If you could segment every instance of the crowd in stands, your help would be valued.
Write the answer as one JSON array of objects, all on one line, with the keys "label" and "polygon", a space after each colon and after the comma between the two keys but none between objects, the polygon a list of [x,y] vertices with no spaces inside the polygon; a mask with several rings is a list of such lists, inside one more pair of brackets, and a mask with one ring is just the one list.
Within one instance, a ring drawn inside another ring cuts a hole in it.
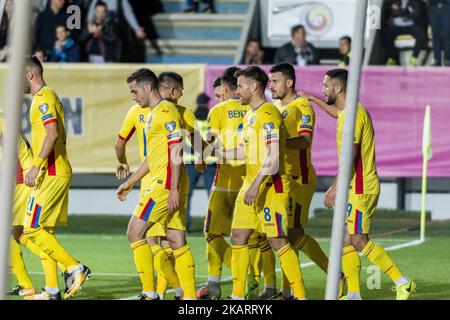
[{"label": "crowd in stands", "polygon": [[[154,6],[159,1],[123,0],[33,0],[34,8],[33,41],[32,49],[43,61],[56,62],[89,62],[94,63],[117,62],[145,62],[146,51],[144,40],[148,39],[158,55],[162,53],[156,41],[158,36],[150,16],[162,11],[161,6]],[[0,27],[0,61],[6,61],[10,50],[7,46],[7,37],[10,27],[10,23],[13,12],[13,0],[6,0],[5,8]],[[67,21],[70,16],[67,12],[67,8],[72,5],[77,5],[81,10],[81,29],[68,30]]]},{"label": "crowd in stands", "polygon": [[[54,62],[86,62],[95,63],[118,62],[145,62],[146,57],[145,39],[149,40],[157,55],[163,54],[158,44],[158,34],[152,22],[152,15],[163,11],[161,1],[123,0],[34,0],[36,18],[33,27],[33,52],[45,61]],[[417,66],[419,54],[423,49],[433,50],[435,66],[450,66],[450,0],[385,0],[382,8],[381,39],[385,65],[400,65],[399,51],[395,42],[398,37],[407,35],[415,39],[412,55],[408,65]],[[285,62],[300,66],[315,65],[320,64],[320,53],[313,44],[307,40],[307,31],[303,25],[296,25],[291,30],[291,40],[283,45],[270,57],[256,38],[249,41],[241,61],[242,64],[265,64]],[[13,0],[6,0],[0,25],[0,62],[6,61],[10,53],[7,43],[7,37],[13,12]],[[215,13],[214,0],[187,0],[183,12],[202,13]],[[82,29],[68,30],[66,23],[69,16],[66,9],[71,5],[77,5],[81,10]],[[343,35],[338,44],[340,57],[339,66],[349,65],[351,53],[351,38]]]}]

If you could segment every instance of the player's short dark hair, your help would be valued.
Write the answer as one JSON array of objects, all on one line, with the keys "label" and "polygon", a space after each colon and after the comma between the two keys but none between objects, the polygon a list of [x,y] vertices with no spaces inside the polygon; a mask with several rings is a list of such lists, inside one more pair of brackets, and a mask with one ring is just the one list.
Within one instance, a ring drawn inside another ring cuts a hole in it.
[{"label": "player's short dark hair", "polygon": [[237,90],[237,81],[236,72],[241,70],[240,68],[233,66],[231,67],[230,67],[225,70],[220,78],[221,83],[223,86],[223,84],[227,85],[230,89],[234,91]]},{"label": "player's short dark hair", "polygon": [[268,77],[264,70],[262,69],[258,66],[250,66],[245,69],[237,71],[235,74],[236,78],[240,77],[241,76],[251,79],[259,83],[260,84],[262,89],[265,90],[266,87],[268,82]]},{"label": "player's short dark hair", "polygon": [[219,78],[216,78],[213,84],[214,89],[215,88],[219,86],[221,86],[221,77],[217,77]]},{"label": "player's short dark hair", "polygon": [[179,74],[175,72],[163,72],[158,75],[159,87],[163,84],[169,85],[169,86],[173,87],[176,85],[183,87],[183,77]]},{"label": "player's short dark hair", "polygon": [[283,62],[281,63],[276,64],[270,68],[270,73],[274,73],[279,72],[283,74],[287,79],[289,79],[293,80],[293,87],[295,87],[296,80],[296,76],[294,67],[291,64]]},{"label": "player's short dark hair", "polygon": [[291,37],[293,37],[296,32],[301,29],[304,31],[306,31],[304,26],[301,24],[296,24],[298,25],[294,25],[291,29]]},{"label": "player's short dark hair", "polygon": [[348,75],[348,71],[344,69],[331,69],[333,70],[329,70],[326,74],[331,80],[337,80],[342,86],[344,91],[346,91]]},{"label": "player's short dark hair", "polygon": [[143,84],[144,83],[150,83],[153,89],[154,88],[158,88],[158,79],[154,72],[149,69],[145,68],[141,68],[132,73],[127,79],[128,84],[134,81],[139,85]]},{"label": "player's short dark hair", "polygon": [[340,41],[344,40],[348,42],[350,45],[351,43],[351,37],[349,36],[343,36],[339,39]]},{"label": "player's short dark hair", "polygon": [[108,9],[108,6],[104,1],[98,0],[95,6],[96,9],[98,6],[102,6]]},{"label": "player's short dark hair", "polygon": [[26,68],[34,69],[37,70],[40,75],[44,74],[43,73],[43,68],[42,64],[38,58],[34,55],[30,56],[28,56],[26,60]]}]

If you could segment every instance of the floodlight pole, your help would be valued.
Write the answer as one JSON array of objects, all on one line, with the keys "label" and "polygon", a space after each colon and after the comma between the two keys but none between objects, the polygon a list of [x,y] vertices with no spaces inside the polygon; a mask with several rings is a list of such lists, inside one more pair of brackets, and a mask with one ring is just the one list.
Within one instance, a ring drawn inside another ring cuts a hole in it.
[{"label": "floodlight pole", "polygon": [[341,263],[341,255],[344,237],[345,220],[345,216],[352,163],[353,139],[357,104],[358,104],[363,55],[365,27],[366,25],[366,14],[368,6],[368,0],[360,0],[356,1],[357,7],[356,12],[356,16],[352,41],[352,56],[350,60],[350,68],[347,85],[345,107],[345,117],[344,122],[341,153],[339,159],[339,171],[337,181],[337,189],[336,204],[334,210],[332,231],[328,270],[325,299],[328,300],[336,300],[337,296],[340,277]]},{"label": "floodlight pole", "polygon": [[16,1],[13,15],[11,32],[9,35],[9,41],[12,54],[10,55],[6,77],[4,92],[5,130],[3,140],[3,158],[1,166],[0,185],[0,275],[0,299],[5,300],[6,285],[9,285],[8,274],[9,266],[9,242],[12,205],[14,195],[16,174],[17,158],[17,148],[20,125],[21,108],[23,100],[25,73],[25,58],[28,52],[28,45],[30,41],[30,33],[29,24],[23,21],[29,21],[30,15],[30,1]]}]

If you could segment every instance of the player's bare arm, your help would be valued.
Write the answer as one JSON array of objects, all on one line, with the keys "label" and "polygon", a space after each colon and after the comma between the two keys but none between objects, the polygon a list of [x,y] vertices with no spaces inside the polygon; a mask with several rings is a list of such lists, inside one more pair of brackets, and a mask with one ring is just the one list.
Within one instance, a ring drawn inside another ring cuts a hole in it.
[{"label": "player's bare arm", "polygon": [[336,119],[337,119],[338,115],[336,106],[327,104],[325,101],[311,94],[305,93],[307,92],[297,91],[297,94],[311,102],[315,103],[317,105],[328,114],[332,117]]},{"label": "player's bare arm", "polygon": [[122,201],[125,201],[128,194],[132,189],[136,183],[142,179],[149,171],[148,163],[148,159],[146,158],[145,158],[136,172],[134,172],[126,182],[119,186],[119,187],[116,192],[118,199]]},{"label": "player's bare arm", "polygon": [[118,137],[115,146],[116,157],[117,157],[119,163],[116,167],[116,175],[117,179],[121,180],[129,176],[130,172],[130,168],[127,161],[126,154],[126,145],[127,141],[119,138]]},{"label": "player's bare arm", "polygon": [[254,204],[258,196],[259,190],[261,185],[267,178],[267,177],[277,173],[279,166],[279,145],[278,141],[272,141],[267,147],[266,154],[261,168],[250,186],[247,190],[244,197],[244,203],[248,205]]},{"label": "player's bare arm", "polygon": [[297,137],[291,137],[286,139],[286,148],[290,149],[301,150],[307,149],[310,147],[311,143],[312,135],[308,133],[303,133],[305,134],[302,134]]},{"label": "player's bare arm", "polygon": [[171,172],[170,191],[167,205],[170,214],[176,212],[179,208],[179,185],[181,172],[182,160],[182,146],[181,141],[176,143],[172,143],[170,146],[170,162]]},{"label": "player's bare arm", "polygon": [[[333,208],[335,204],[337,191],[337,177],[335,177],[332,184],[325,194],[324,198],[324,202],[325,207],[329,208]],[[352,162],[350,163],[355,163],[355,161],[357,154],[358,145],[354,143],[353,147],[352,158]],[[350,175],[350,181],[352,180],[355,173],[355,169],[353,165],[351,169],[352,171]]]},{"label": "player's bare arm", "polygon": [[[43,144],[39,153],[38,159],[43,160],[47,159],[48,156],[54,148],[57,141],[59,137],[57,122],[53,122],[45,125],[46,133]],[[40,166],[34,164],[31,168],[27,174],[25,178],[25,184],[29,187],[35,187],[36,179],[39,173]]]}]

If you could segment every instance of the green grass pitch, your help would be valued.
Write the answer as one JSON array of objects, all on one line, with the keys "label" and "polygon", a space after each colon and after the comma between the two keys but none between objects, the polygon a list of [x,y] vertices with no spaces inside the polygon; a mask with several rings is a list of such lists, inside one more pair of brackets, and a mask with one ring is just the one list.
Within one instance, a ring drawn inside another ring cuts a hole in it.
[{"label": "green grass pitch", "polygon": [[[98,216],[71,216],[68,228],[58,230],[58,239],[74,256],[92,269],[93,277],[85,283],[82,291],[73,299],[113,299],[134,298],[140,293],[140,282],[135,270],[132,254],[125,233],[128,217]],[[427,226],[427,241],[421,245],[404,248],[389,253],[405,275],[412,277],[417,283],[417,293],[411,299],[448,299],[450,295],[450,261],[447,254],[450,243],[450,221],[439,223],[433,223]],[[381,216],[374,225],[374,240],[386,248],[413,240],[418,239],[417,220],[398,217],[394,219]],[[395,293],[391,291],[392,284],[389,278],[381,272],[381,281],[378,286],[373,280],[372,267],[366,258],[362,256],[361,285],[363,299],[384,299],[391,300],[395,298]],[[205,254],[205,240],[200,232],[190,232],[188,240],[196,260],[196,281],[198,287],[207,280],[207,270]],[[311,300],[323,299],[325,291],[326,275],[314,265],[302,269],[308,295]],[[318,238],[321,246],[328,255],[331,218],[325,215],[318,215],[310,223],[309,234]],[[39,258],[24,249],[24,255],[27,267],[38,290],[45,285]],[[224,268],[222,292],[223,298],[231,293],[230,271]],[[16,279],[11,274],[10,279],[11,287],[16,285]],[[201,224],[200,220],[193,222],[194,229],[198,229]],[[306,256],[301,254],[301,263],[309,262]],[[369,289],[367,285],[368,280],[375,288]],[[276,286],[280,286],[279,272]],[[171,299],[173,294],[169,293],[166,298]],[[59,287],[64,288],[61,278]],[[12,299],[21,299],[14,296]]]}]

